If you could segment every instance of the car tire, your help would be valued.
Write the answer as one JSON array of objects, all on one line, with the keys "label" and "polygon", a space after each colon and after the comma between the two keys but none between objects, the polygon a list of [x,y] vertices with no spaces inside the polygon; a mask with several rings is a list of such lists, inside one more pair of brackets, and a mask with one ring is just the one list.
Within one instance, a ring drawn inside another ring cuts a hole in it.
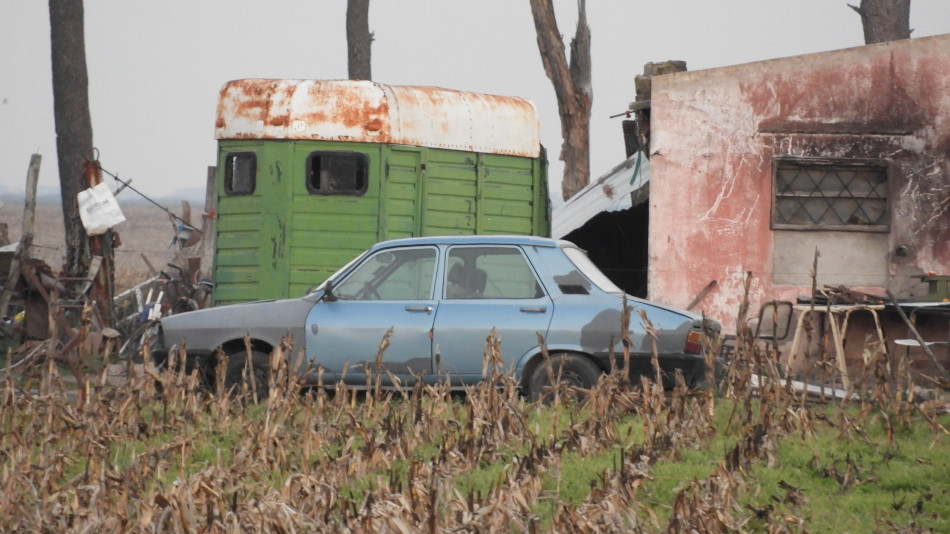
[{"label": "car tire", "polygon": [[[560,375],[561,384],[584,390],[590,389],[597,382],[603,371],[589,358],[581,355],[566,353],[558,353],[550,356],[550,362],[554,380]],[[526,380],[527,391],[529,399],[533,401],[540,400],[547,403],[553,400],[552,378],[549,374],[547,364],[542,360],[535,365]]]},{"label": "car tire", "polygon": [[268,397],[269,354],[259,351],[251,351],[250,373],[246,372],[248,353],[242,350],[229,356],[225,379],[225,387],[228,392],[239,395],[243,390],[246,383],[248,393],[251,398],[256,394],[256,399],[261,402]]}]

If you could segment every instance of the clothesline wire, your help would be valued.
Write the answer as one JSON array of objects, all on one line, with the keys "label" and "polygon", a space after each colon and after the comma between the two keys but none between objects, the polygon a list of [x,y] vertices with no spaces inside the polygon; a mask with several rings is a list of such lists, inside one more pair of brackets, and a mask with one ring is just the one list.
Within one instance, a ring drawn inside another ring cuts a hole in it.
[{"label": "clothesline wire", "polygon": [[171,217],[190,227],[190,223],[172,212],[170,209],[160,204],[134,187],[130,185],[131,180],[127,181],[121,179],[116,175],[103,168],[102,167],[102,172],[109,175],[116,181],[122,184],[122,187],[117,190],[118,192],[125,188],[130,189],[149,202],[164,211]]}]

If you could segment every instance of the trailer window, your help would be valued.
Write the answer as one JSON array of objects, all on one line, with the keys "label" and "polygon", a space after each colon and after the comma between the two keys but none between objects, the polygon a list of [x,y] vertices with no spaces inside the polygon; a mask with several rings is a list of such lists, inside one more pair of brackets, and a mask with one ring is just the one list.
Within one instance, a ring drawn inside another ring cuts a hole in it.
[{"label": "trailer window", "polygon": [[307,185],[308,191],[314,194],[333,195],[361,195],[366,192],[368,171],[368,158],[365,154],[354,152],[313,152],[307,158]]},{"label": "trailer window", "polygon": [[225,183],[224,187],[226,195],[246,195],[254,193],[256,182],[256,154],[252,153],[231,153],[226,156],[225,161]]}]

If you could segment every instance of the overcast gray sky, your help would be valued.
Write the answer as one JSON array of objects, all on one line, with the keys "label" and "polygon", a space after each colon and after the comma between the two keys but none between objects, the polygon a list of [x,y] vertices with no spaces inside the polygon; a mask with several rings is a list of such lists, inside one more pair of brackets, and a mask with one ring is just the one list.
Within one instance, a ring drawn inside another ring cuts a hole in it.
[{"label": "overcast gray sky", "polygon": [[[169,0],[145,2],[130,0],[85,0],[86,49],[94,142],[103,166],[151,196],[167,196],[188,188],[203,189],[207,166],[215,164],[214,118],[217,94],[224,81],[242,78],[340,79],[346,77],[345,0]],[[685,60],[690,71],[863,45],[860,17],[842,0],[589,0],[587,8],[592,37],[593,91],[591,174],[596,178],[624,158],[620,120],[608,116],[623,112],[634,97],[634,78],[648,61]],[[528,0],[372,0],[370,7],[370,28],[375,34],[371,64],[375,81],[396,85],[428,85],[495,94],[523,96],[534,101],[541,116],[542,142],[549,151],[552,197],[560,199],[560,126],[553,89],[542,68]],[[21,204],[30,154],[42,153],[41,188],[58,187],[50,66],[48,5],[42,0],[0,0],[0,174],[0,201]],[[913,38],[950,32],[950,0],[913,0],[911,11]],[[575,0],[556,0],[560,31],[569,41],[577,18]]]}]

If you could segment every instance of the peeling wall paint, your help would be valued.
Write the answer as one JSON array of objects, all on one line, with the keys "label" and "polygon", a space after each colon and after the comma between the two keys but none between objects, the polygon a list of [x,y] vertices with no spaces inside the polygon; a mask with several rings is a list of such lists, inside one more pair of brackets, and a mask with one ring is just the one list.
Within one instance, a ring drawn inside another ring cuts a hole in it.
[{"label": "peeling wall paint", "polygon": [[[885,286],[896,294],[913,295],[923,290],[919,276],[928,272],[950,273],[950,34],[706,70],[659,76],[653,79],[651,122],[651,160],[649,298],[685,307],[714,279],[719,284],[694,308],[722,321],[726,329],[734,329],[746,271],[755,278],[749,291],[752,309],[772,298],[792,300],[810,293],[810,285],[775,284],[775,232],[770,228],[773,159],[777,157],[883,159],[889,164],[890,228],[877,251],[869,244],[867,254],[883,254]],[[847,279],[847,269],[860,270],[836,250],[820,250],[818,284],[823,284],[822,268],[845,271],[836,280]],[[815,249],[803,245],[795,264],[811,266]],[[804,243],[821,243],[821,232],[805,232]],[[855,289],[881,293],[886,287],[853,285]]]}]

